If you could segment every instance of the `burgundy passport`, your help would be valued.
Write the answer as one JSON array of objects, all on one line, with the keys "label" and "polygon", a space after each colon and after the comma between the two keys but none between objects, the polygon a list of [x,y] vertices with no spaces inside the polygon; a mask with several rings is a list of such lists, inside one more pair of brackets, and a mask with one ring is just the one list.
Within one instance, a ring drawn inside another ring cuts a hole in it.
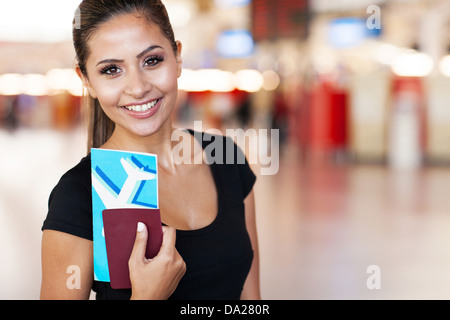
[{"label": "burgundy passport", "polygon": [[148,239],[146,251],[146,258],[150,259],[156,256],[160,249],[162,242],[162,230],[160,213],[159,209],[153,209],[128,208],[124,209],[107,209],[103,210],[103,221],[110,279],[112,289],[127,289],[131,288],[129,273],[128,261],[132,251],[136,237],[138,221],[146,225],[148,232]]}]

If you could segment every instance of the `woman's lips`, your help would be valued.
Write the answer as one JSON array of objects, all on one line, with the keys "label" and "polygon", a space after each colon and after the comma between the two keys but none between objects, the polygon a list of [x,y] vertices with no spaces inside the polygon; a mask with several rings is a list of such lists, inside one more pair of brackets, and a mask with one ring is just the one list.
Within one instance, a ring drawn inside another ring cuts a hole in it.
[{"label": "woman's lips", "polygon": [[159,109],[162,103],[163,98],[159,98],[150,102],[142,104],[136,105],[131,105],[122,107],[128,115],[134,118],[139,119],[144,119],[152,117]]}]

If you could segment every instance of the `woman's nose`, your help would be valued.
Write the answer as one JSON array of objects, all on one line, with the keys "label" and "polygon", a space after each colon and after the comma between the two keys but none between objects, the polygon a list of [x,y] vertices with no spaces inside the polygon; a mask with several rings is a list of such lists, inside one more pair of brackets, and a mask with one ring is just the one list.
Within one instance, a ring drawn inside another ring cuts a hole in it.
[{"label": "woman's nose", "polygon": [[137,71],[129,72],[127,79],[127,86],[126,91],[125,93],[137,99],[143,98],[146,94],[146,93],[150,91],[152,87],[148,80],[145,78],[144,73],[140,70],[135,70]]}]

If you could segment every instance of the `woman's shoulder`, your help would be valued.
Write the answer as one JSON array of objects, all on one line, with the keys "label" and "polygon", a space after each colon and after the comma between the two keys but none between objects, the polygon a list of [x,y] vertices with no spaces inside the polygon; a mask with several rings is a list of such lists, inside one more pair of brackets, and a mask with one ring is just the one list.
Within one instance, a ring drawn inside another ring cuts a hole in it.
[{"label": "woman's shoulder", "polygon": [[64,201],[65,202],[79,202],[81,197],[84,200],[91,196],[91,175],[90,154],[80,160],[79,163],[74,166],[63,174],[49,196],[49,206],[51,207],[56,202]]},{"label": "woman's shoulder", "polygon": [[88,155],[84,157],[74,166],[66,172],[62,176],[60,181],[73,181],[77,182],[83,186],[86,186],[90,190],[91,180],[91,157],[89,153]]},{"label": "woman's shoulder", "polygon": [[80,162],[63,174],[59,181],[50,194],[48,204],[48,213],[43,225],[42,229],[50,229],[68,233],[74,235],[90,240],[92,240],[92,214],[91,203],[92,199],[91,190],[90,155],[82,158]]},{"label": "woman's shoulder", "polygon": [[246,197],[253,187],[256,180],[256,176],[250,166],[245,153],[236,141],[234,137],[222,134],[219,130],[209,131],[204,132],[200,131],[188,130],[202,146],[206,158],[205,160],[208,164],[213,165],[214,170],[221,178],[220,180],[226,185],[239,181],[242,185],[242,190],[244,198]]},{"label": "woman's shoulder", "polygon": [[84,157],[74,166],[69,170],[65,173],[67,174],[72,175],[82,174],[87,172],[88,173],[90,172],[91,162],[91,154],[89,153],[88,155]]},{"label": "woman's shoulder", "polygon": [[223,134],[219,129],[213,129],[205,131],[198,131],[191,129],[187,129],[187,133],[188,131],[202,147],[202,149],[207,150],[214,151],[218,151],[226,157],[226,150],[229,149],[229,152],[234,152],[237,148],[239,152],[240,151],[239,147],[238,147],[233,138]]}]

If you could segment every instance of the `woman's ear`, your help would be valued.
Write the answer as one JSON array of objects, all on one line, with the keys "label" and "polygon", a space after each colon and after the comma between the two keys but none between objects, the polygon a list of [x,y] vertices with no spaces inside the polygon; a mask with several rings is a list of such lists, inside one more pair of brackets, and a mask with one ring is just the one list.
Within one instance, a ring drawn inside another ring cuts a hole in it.
[{"label": "woman's ear", "polygon": [[176,41],[177,49],[176,55],[177,69],[177,77],[180,77],[182,72],[182,60],[181,56],[182,48],[182,44],[180,41]]},{"label": "woman's ear", "polygon": [[97,98],[95,91],[90,84],[89,80],[85,74],[81,71],[81,69],[78,64],[75,66],[75,70],[77,74],[81,80],[83,84],[83,86],[87,89],[89,93],[93,98]]}]

